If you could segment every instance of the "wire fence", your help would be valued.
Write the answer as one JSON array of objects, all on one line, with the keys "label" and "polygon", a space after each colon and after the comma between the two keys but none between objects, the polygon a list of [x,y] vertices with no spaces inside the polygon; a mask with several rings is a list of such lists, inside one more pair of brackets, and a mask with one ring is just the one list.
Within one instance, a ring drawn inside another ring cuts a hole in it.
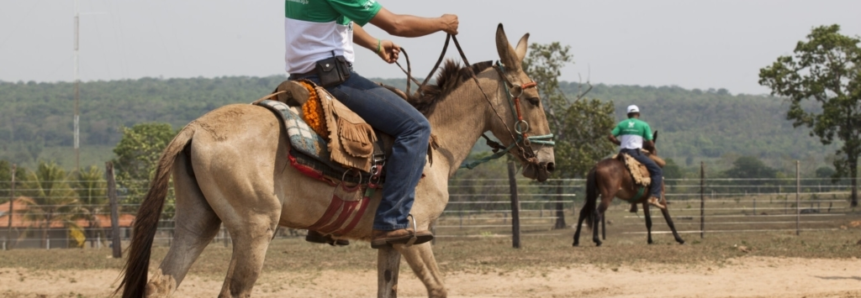
[{"label": "wire fence", "polygon": [[[752,179],[713,178],[709,179],[666,179],[666,193],[670,211],[680,234],[741,233],[784,231],[826,231],[844,228],[848,225],[861,225],[861,214],[850,205],[851,184],[846,180],[834,183],[831,179],[817,178]],[[35,188],[17,188],[14,211],[10,212],[8,197],[0,200],[0,222],[0,239],[3,248],[30,248],[109,247],[111,224],[107,198],[108,189],[104,183],[84,190],[77,181],[56,181],[65,186],[50,192]],[[513,237],[512,201],[508,179],[452,179],[449,186],[449,203],[432,227],[437,238]],[[581,179],[557,179],[542,183],[526,180],[517,180],[518,214],[519,227],[525,237],[558,237],[557,229],[569,229],[574,226],[585,199],[585,181]],[[629,213],[630,203],[615,199],[606,216],[611,229],[632,234],[645,233],[643,212]],[[131,225],[139,205],[131,195],[132,189],[118,187],[119,227],[121,241],[128,241],[132,235]],[[155,241],[155,245],[170,245],[173,235],[173,221],[168,214],[161,220]],[[302,230],[282,228],[275,237],[297,237],[305,234]],[[223,228],[212,242],[229,246],[230,237]],[[652,233],[669,233],[668,227],[657,220]],[[102,194],[96,199],[82,200],[81,193]],[[0,193],[12,193],[10,189],[0,182]],[[38,198],[27,197],[27,194],[49,194]],[[660,216],[660,212],[652,212],[653,220]],[[146,189],[136,189],[139,194]]]}]

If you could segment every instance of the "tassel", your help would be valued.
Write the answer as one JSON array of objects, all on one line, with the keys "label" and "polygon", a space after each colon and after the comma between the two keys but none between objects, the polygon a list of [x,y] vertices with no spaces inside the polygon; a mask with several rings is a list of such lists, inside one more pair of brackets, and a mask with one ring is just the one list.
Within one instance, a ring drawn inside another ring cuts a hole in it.
[{"label": "tassel", "polygon": [[360,124],[351,123],[340,117],[338,121],[339,127],[339,135],[344,149],[350,156],[365,158],[370,156],[373,152],[373,147],[372,143],[377,140],[370,125],[366,123],[358,123]]}]

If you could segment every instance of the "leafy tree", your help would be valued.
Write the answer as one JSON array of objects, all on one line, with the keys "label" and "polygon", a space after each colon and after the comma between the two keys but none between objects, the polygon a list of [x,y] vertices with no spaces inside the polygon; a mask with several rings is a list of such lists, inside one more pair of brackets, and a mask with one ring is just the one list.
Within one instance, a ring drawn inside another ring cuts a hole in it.
[{"label": "leafy tree", "polygon": [[555,150],[557,169],[553,176],[560,177],[584,177],[594,163],[613,151],[613,145],[604,139],[613,126],[613,102],[605,102],[595,99],[585,99],[585,95],[593,88],[589,83],[579,85],[573,101],[569,100],[561,89],[558,78],[561,74],[561,69],[567,64],[573,62],[569,46],[563,46],[557,42],[547,44],[540,44],[534,43],[529,46],[529,54],[524,60],[523,67],[532,79],[537,83],[542,102],[557,144]]},{"label": "leafy tree", "polygon": [[42,247],[46,245],[48,232],[52,224],[61,224],[64,228],[79,229],[73,220],[78,211],[78,205],[77,194],[68,183],[68,177],[65,171],[60,166],[53,162],[48,163],[41,161],[35,172],[28,172],[25,179],[22,183],[22,189],[23,201],[29,206],[21,215],[30,222],[35,224],[35,228],[41,230]]},{"label": "leafy tree", "polygon": [[[771,94],[788,97],[790,104],[786,119],[793,120],[793,127],[804,125],[812,129],[810,136],[819,136],[820,142],[826,145],[833,143],[835,137],[844,142],[837,152],[837,159],[833,162],[836,169],[834,177],[844,177],[849,176],[852,182],[851,206],[857,206],[857,182],[858,158],[861,153],[861,50],[858,37],[849,37],[839,33],[839,25],[815,27],[805,41],[798,41],[793,55],[780,57],[771,65],[760,70],[759,84],[771,88]],[[808,100],[817,103],[819,108],[815,109],[805,109],[801,103]]]},{"label": "leafy tree", "polygon": [[101,228],[101,223],[98,215],[108,212],[108,199],[106,195],[107,185],[102,171],[97,166],[91,166],[76,173],[77,178],[75,184],[81,212],[76,216],[87,220],[90,230],[86,233],[92,244],[97,235],[101,235],[103,240],[107,240],[106,234]]},{"label": "leafy tree", "polygon": [[176,133],[168,123],[145,123],[135,125],[130,128],[122,128],[122,139],[113,150],[117,157],[113,162],[116,172],[117,183],[124,188],[127,203],[140,203],[145,195],[161,154]]},{"label": "leafy tree", "polygon": [[614,122],[612,115],[614,107],[612,102],[605,102],[595,99],[582,99],[576,101],[564,111],[563,122],[566,126],[564,138],[557,138],[557,144],[555,150],[558,176],[567,178],[580,177],[585,177],[589,170],[593,167],[595,163],[614,151],[614,145],[605,139],[613,128]]}]

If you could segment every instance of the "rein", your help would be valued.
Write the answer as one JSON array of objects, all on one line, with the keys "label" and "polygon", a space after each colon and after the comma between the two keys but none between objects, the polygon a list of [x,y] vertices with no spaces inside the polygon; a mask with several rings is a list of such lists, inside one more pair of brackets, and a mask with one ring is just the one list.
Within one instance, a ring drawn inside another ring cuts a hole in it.
[{"label": "rein", "polygon": [[[470,163],[464,163],[459,167],[471,169],[483,163],[502,157],[516,147],[521,153],[522,158],[528,162],[537,166],[536,153],[530,148],[532,143],[554,147],[553,134],[533,136],[528,136],[529,124],[523,117],[521,110],[520,98],[526,88],[536,88],[538,84],[533,81],[519,85],[519,93],[513,94],[508,85],[517,86],[508,80],[503,65],[498,62],[495,67],[504,83],[503,84],[515,121],[514,132],[507,126],[503,126],[514,141],[508,147],[493,141],[482,132],[481,137],[486,139],[486,144],[491,147],[494,154]],[[448,34],[439,58],[424,81],[420,83],[411,76],[411,67],[409,57],[405,50],[401,48],[407,62],[406,71],[399,63],[395,62],[408,77],[406,92],[408,97],[410,93],[410,81],[416,82],[419,92],[427,84],[433,74],[439,67],[447,51],[450,41],[452,39],[462,60],[468,67],[470,64],[455,35]],[[469,68],[471,79],[476,83],[484,98],[501,122],[505,122],[481,86],[474,72]]]}]

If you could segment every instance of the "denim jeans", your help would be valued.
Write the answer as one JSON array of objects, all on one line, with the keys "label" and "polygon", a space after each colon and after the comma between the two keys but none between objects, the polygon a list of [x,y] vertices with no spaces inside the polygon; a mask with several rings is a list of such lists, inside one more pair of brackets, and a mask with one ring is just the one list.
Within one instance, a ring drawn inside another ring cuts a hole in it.
[{"label": "denim jeans", "polygon": [[[408,224],[407,218],[415,198],[415,188],[420,179],[425,165],[427,150],[431,129],[427,118],[405,100],[391,91],[376,84],[352,71],[350,78],[342,84],[325,89],[346,106],[355,112],[374,128],[395,138],[391,155],[386,162],[386,179],[380,204],[376,211],[373,225],[374,229],[387,231],[406,228]],[[315,75],[301,77],[319,84],[319,78]]]},{"label": "denim jeans", "polygon": [[660,193],[662,186],[663,181],[662,176],[662,169],[652,160],[647,156],[637,149],[623,149],[619,152],[627,154],[646,166],[651,176],[650,194],[654,197],[661,198]]}]

